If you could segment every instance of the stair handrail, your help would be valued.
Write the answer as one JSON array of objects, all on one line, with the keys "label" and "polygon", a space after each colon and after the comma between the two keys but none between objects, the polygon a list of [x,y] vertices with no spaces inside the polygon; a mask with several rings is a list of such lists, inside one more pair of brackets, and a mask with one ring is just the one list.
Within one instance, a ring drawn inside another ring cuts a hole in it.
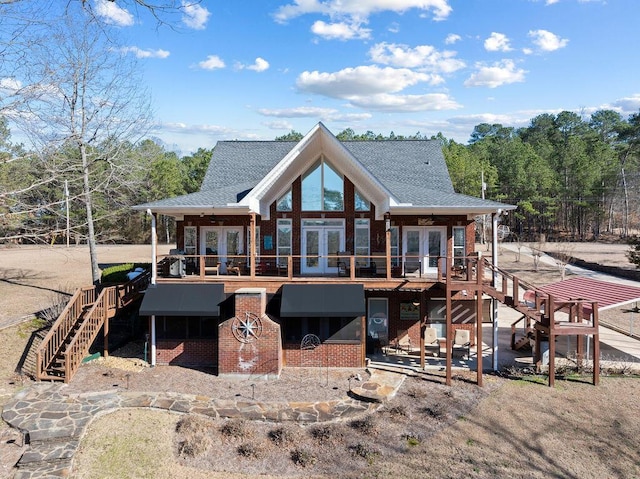
[{"label": "stair handrail", "polygon": [[64,380],[67,384],[72,378],[87,354],[97,335],[107,319],[108,313],[108,300],[109,296],[114,297],[115,287],[107,287],[102,290],[91,308],[86,312],[84,320],[64,352],[65,366],[65,372]]},{"label": "stair handrail", "polygon": [[83,309],[89,304],[95,301],[95,286],[78,288],[63,310],[39,346],[36,353],[36,379],[44,379],[43,374],[44,370],[50,366],[64,341],[75,324]]},{"label": "stair handrail", "polygon": [[119,303],[117,307],[124,307],[137,297],[139,293],[147,288],[151,281],[151,271],[147,269],[139,275],[121,286],[118,286],[117,295]]}]

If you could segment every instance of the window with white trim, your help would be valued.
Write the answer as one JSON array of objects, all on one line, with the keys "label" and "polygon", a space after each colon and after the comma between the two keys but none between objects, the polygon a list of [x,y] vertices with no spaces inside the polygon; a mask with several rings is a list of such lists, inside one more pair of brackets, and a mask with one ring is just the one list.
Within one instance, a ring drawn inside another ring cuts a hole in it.
[{"label": "window with white trim", "polygon": [[369,223],[369,219],[355,219],[354,245],[355,255],[366,257],[363,259],[367,264],[369,259],[370,244]]},{"label": "window with white trim", "polygon": [[321,157],[302,177],[302,211],[344,211],[344,183],[343,176],[336,171],[328,161]]},{"label": "window with white trim", "polygon": [[279,198],[276,204],[276,210],[278,211],[285,212],[292,211],[292,191],[290,188],[284,195]]},{"label": "window with white trim", "polygon": [[355,192],[354,201],[354,207],[355,211],[370,211],[370,203],[356,188]]},{"label": "window with white trim", "polygon": [[287,257],[292,254],[292,219],[277,219],[277,251],[276,251],[278,258],[277,260],[279,265],[287,264]]},{"label": "window with white trim", "polygon": [[[260,243],[260,226],[256,226],[255,230],[256,260],[260,259],[261,244]],[[251,241],[250,226],[247,229],[247,258],[250,259],[251,251]]]},{"label": "window with white trim", "polygon": [[197,227],[193,226],[184,226],[184,253],[187,255],[193,255],[197,254]]},{"label": "window with white trim", "polygon": [[466,227],[453,227],[453,249],[454,265],[459,266],[464,266],[465,246],[465,237]]}]

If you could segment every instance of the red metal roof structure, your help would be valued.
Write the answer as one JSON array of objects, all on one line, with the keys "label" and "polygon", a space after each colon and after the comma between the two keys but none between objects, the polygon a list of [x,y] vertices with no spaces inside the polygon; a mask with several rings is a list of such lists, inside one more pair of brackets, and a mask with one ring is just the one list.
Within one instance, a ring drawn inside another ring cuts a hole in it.
[{"label": "red metal roof structure", "polygon": [[539,287],[542,291],[561,301],[582,299],[589,302],[597,302],[599,311],[605,310],[617,307],[637,301],[640,301],[640,287],[631,286],[583,277],[577,277]]}]

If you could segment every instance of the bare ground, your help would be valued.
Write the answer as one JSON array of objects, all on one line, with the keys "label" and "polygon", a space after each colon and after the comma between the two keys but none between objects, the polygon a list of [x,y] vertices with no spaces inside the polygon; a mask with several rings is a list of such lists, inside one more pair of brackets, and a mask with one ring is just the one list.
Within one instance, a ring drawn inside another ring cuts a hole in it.
[{"label": "bare ground", "polygon": [[[486,387],[479,389],[464,374],[457,377],[452,387],[444,387],[442,376],[436,375],[407,379],[398,395],[375,414],[361,423],[331,424],[326,431],[303,426],[255,423],[239,425],[217,420],[192,430],[178,426],[181,416],[153,411],[125,410],[94,420],[76,458],[73,477],[190,478],[309,477],[409,477],[486,478],[495,477],[640,478],[640,384],[636,378],[603,377],[601,386],[595,388],[578,378],[560,379],[552,390],[533,377],[509,378],[494,376],[485,378]],[[208,388],[206,393],[249,396],[322,398],[343,390],[346,371],[338,372],[327,381],[324,376],[316,380],[292,375],[256,391],[247,384],[228,385],[203,372],[173,368],[161,377],[152,370],[134,365],[101,363],[84,366],[71,387],[79,389],[92,382],[96,388],[126,387],[165,388],[195,392]],[[47,306],[49,290],[66,284],[77,286],[90,283],[88,252],[60,252],[58,247],[26,248],[0,249],[0,313],[15,319]],[[15,374],[15,367],[36,323],[28,322],[0,330],[0,405],[19,389],[26,379]],[[531,257],[515,261],[515,253],[503,251],[499,256],[500,266],[518,271],[536,285],[560,279],[558,268],[545,264],[535,273]],[[577,244],[572,255],[588,261],[603,260],[625,263],[626,245],[587,244]],[[98,258],[100,262],[145,261],[150,247],[118,247]],[[5,426],[0,424],[0,450],[3,437],[9,437]],[[189,449],[189,438],[202,445]]]}]

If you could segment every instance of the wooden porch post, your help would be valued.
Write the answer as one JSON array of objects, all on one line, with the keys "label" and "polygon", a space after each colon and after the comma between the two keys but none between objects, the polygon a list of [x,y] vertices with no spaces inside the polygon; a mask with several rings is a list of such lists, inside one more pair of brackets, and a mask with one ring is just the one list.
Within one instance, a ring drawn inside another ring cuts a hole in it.
[{"label": "wooden porch post", "polygon": [[385,244],[386,250],[385,248],[386,264],[386,279],[391,281],[391,229],[390,214],[388,211],[385,215]]},{"label": "wooden porch post", "polygon": [[250,278],[255,280],[255,273],[256,251],[256,214],[252,212],[250,215],[250,233],[251,237],[250,244]]},{"label": "wooden porch post", "polygon": [[452,344],[453,340],[452,321],[452,307],[451,292],[447,290],[446,299],[446,385],[450,387],[452,380]]},{"label": "wooden porch post", "polygon": [[103,329],[104,333],[103,352],[103,357],[107,358],[109,355],[109,317],[106,306],[102,308],[102,313],[104,316],[104,324]]},{"label": "wooden porch post", "polygon": [[483,386],[483,350],[482,346],[483,304],[482,290],[478,290],[476,294],[476,329],[477,373],[477,382],[478,386]]}]

